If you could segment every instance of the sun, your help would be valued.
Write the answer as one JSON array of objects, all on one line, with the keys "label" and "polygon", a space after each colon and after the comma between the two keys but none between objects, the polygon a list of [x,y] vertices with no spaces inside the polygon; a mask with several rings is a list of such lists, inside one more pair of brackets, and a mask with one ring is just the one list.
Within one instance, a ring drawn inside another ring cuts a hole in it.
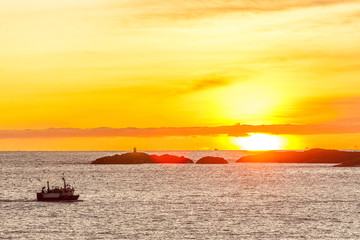
[{"label": "sun", "polygon": [[244,137],[238,138],[235,139],[235,144],[239,146],[242,150],[258,151],[267,150],[278,150],[282,149],[284,144],[284,140],[282,137],[273,135],[257,133],[250,133],[248,137]]}]

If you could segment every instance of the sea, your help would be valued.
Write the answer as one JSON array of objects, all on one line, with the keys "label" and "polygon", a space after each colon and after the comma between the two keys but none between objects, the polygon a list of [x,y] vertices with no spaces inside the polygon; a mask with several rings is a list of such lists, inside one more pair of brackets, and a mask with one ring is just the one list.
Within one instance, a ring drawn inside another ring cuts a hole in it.
[{"label": "sea", "polygon": [[[216,165],[185,164],[181,165],[166,164],[116,165],[91,165],[90,162],[100,157],[124,153],[122,152],[0,152],[0,239],[191,239],[333,239],[360,239],[360,168],[337,168],[330,164],[235,163],[236,159],[248,153],[240,151],[157,151],[150,154],[169,154],[188,157],[195,160],[205,156],[220,156],[228,160],[230,164]],[[36,200],[36,195],[48,181],[53,185],[63,186],[62,175],[72,185],[80,196],[79,201],[73,202],[40,202]]]}]

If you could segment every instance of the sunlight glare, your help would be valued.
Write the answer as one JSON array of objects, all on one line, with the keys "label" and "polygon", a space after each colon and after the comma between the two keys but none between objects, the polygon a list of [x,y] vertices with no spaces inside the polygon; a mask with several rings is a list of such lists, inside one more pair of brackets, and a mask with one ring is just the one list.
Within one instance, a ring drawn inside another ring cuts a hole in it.
[{"label": "sunlight glare", "polygon": [[235,143],[243,150],[250,150],[254,151],[263,150],[279,150],[283,148],[284,146],[284,140],[282,137],[273,135],[258,133],[250,133],[248,137],[244,137],[238,138],[235,139]]}]

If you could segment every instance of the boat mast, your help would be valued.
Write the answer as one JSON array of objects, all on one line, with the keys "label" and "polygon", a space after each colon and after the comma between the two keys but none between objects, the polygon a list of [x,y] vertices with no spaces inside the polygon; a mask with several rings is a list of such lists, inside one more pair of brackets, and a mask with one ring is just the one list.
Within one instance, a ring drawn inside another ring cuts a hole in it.
[{"label": "boat mast", "polygon": [[64,182],[64,189],[66,189],[66,185],[65,178],[63,176],[62,178]]},{"label": "boat mast", "polygon": [[47,181],[47,185],[48,191],[48,193],[50,189],[49,186],[49,181]]}]

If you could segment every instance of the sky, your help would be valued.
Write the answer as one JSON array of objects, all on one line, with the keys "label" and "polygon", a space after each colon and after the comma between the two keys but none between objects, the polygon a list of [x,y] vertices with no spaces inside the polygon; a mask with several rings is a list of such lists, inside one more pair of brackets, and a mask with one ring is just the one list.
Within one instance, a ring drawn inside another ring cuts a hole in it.
[{"label": "sky", "polygon": [[80,0],[74,1],[24,0],[0,1],[0,111],[0,150],[130,150],[135,146],[140,150],[211,150],[215,148],[225,150],[250,149],[304,149],[317,147],[335,149],[360,149],[360,57],[360,1],[341,0],[290,0],[276,1],[254,0],[189,0],[185,1],[135,0]]}]

